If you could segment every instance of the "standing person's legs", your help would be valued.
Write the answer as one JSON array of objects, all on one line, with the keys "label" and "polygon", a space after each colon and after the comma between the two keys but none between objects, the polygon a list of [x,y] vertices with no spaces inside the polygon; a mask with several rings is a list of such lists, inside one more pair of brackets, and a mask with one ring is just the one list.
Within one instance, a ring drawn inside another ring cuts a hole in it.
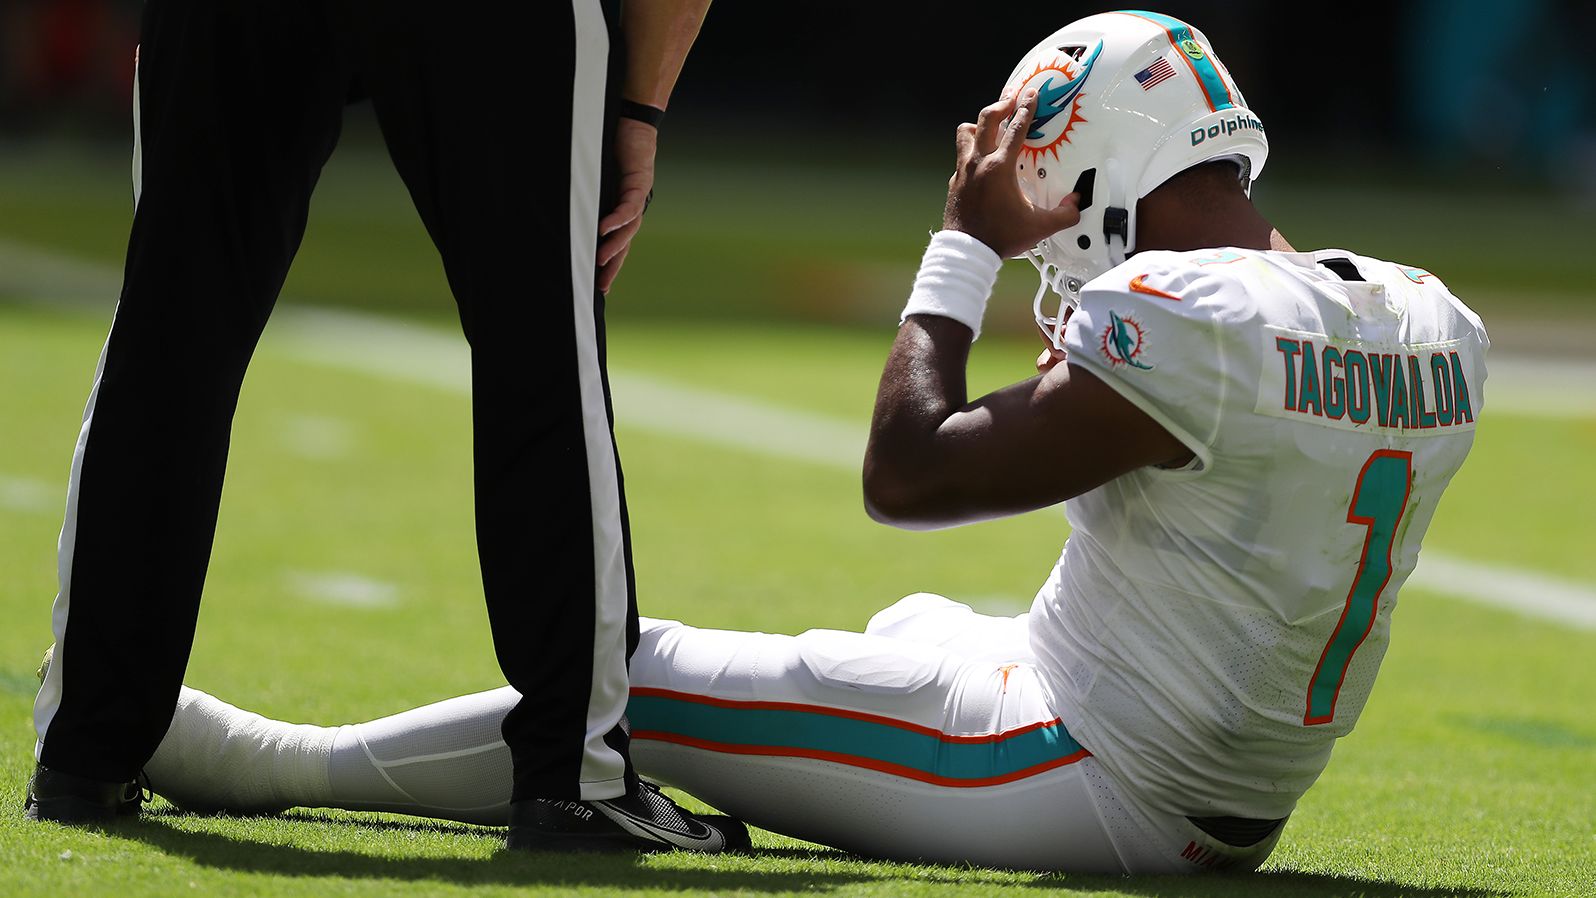
[{"label": "standing person's legs", "polygon": [[[134,214],[122,293],[89,398],[73,462],[59,553],[60,586],[53,613],[56,654],[36,702],[37,760],[53,775],[116,783],[133,780],[167,729],[187,662],[215,528],[233,414],[245,369],[303,233],[310,193],[336,138],[348,80],[317,0],[150,0],[145,7],[135,88]],[[56,816],[41,772],[39,816]]]},{"label": "standing person's legs", "polygon": [[513,799],[606,799],[626,792],[626,737],[619,724],[627,696],[626,658],[636,639],[636,617],[623,489],[613,440],[605,370],[601,298],[595,290],[595,253],[607,140],[611,23],[598,0],[485,7],[404,2],[362,5],[349,27],[363,42],[357,56],[390,152],[440,253],[472,348],[477,534],[484,586],[498,659],[510,685],[527,696],[504,720],[504,735],[514,754]]}]

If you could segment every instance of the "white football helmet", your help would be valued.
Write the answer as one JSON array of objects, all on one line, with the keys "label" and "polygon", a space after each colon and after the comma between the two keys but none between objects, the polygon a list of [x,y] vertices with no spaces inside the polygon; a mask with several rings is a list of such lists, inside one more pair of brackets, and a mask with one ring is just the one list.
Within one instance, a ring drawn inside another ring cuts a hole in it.
[{"label": "white football helmet", "polygon": [[[1082,218],[1077,225],[1054,234],[1025,255],[1042,275],[1033,305],[1038,322],[1058,350],[1063,351],[1063,303],[1078,304],[1083,283],[1121,263],[1134,251],[1137,201],[1177,173],[1215,159],[1234,159],[1245,189],[1260,174],[1269,150],[1264,130],[1204,35],[1184,22],[1155,12],[1125,11],[1093,15],[1061,28],[1027,53],[1006,82],[1010,91],[1038,90],[1037,113],[1022,149],[1019,176],[1022,188],[1033,203],[1051,209],[1072,191],[1081,193]],[[1060,304],[1048,315],[1042,304],[1049,289],[1058,295]]]}]

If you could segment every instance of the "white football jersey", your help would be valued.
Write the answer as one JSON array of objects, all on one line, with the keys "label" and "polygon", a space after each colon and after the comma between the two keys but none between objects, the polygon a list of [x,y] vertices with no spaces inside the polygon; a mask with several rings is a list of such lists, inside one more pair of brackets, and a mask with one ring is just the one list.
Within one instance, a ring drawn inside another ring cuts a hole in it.
[{"label": "white football jersey", "polygon": [[[1350,732],[1369,695],[1385,649],[1397,593],[1412,571],[1437,502],[1471,446],[1483,399],[1487,338],[1480,319],[1427,271],[1328,249],[1309,254],[1227,249],[1189,252],[1144,252],[1087,284],[1067,331],[1068,360],[1101,378],[1187,445],[1197,458],[1183,469],[1138,469],[1066,503],[1073,533],[1032,611],[1032,640],[1068,730],[1137,796],[1158,809],[1196,816],[1284,817],[1325,768],[1335,739]],[[1114,433],[1082,433],[1079,439],[1115,440]]]}]

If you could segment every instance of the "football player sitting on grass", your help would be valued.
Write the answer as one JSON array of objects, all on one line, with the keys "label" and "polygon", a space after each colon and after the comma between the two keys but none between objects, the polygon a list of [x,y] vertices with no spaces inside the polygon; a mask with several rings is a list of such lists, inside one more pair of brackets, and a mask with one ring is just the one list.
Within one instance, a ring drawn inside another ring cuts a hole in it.
[{"label": "football player sitting on grass", "polygon": [[[1267,134],[1203,33],[1161,14],[1130,12],[1090,16],[1055,32],[1024,57],[998,100],[960,128],[944,226],[927,248],[881,381],[863,474],[866,504],[873,518],[908,529],[948,527],[1065,503],[1073,531],[1028,614],[988,617],[940,596],[916,593],[877,613],[862,633],[814,630],[795,636],[718,631],[647,619],[632,663],[629,725],[639,774],[680,787],[752,825],[875,857],[1052,870],[1157,873],[1257,867],[1364,707],[1388,643],[1391,614],[1442,493],[1468,453],[1482,405],[1487,339],[1479,319],[1427,271],[1334,249],[1297,252],[1250,203],[1249,188],[1267,158]],[[503,825],[512,766],[498,727],[517,697],[507,686],[351,726],[323,727],[274,722],[189,689],[147,773],[152,788],[183,808],[260,812],[298,806],[378,810]],[[1035,377],[971,400],[964,365],[1002,259],[1027,256],[1043,273],[1035,308],[1048,344]],[[586,804],[562,804],[574,846],[635,846]]]}]

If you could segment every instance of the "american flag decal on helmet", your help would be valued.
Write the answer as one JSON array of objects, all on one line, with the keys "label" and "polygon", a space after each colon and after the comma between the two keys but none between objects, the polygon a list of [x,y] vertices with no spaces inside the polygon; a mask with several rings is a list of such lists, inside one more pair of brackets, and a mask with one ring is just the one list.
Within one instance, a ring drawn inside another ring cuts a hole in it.
[{"label": "american flag decal on helmet", "polygon": [[1149,90],[1177,74],[1177,70],[1165,58],[1161,57],[1150,66],[1134,74],[1135,80],[1141,85],[1144,90]]}]

